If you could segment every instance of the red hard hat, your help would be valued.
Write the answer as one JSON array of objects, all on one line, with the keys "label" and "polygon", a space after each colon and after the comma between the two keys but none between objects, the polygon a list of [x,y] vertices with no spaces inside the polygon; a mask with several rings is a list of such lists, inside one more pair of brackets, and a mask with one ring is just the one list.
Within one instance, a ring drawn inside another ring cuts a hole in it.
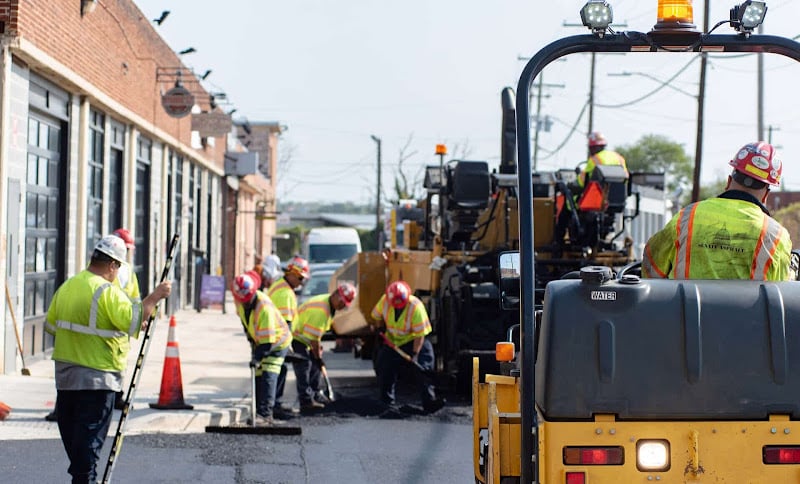
[{"label": "red hard hat", "polygon": [[231,290],[235,301],[242,303],[249,303],[253,298],[258,288],[255,280],[247,272],[234,278],[231,285]]},{"label": "red hard hat", "polygon": [[257,272],[253,270],[250,270],[243,273],[250,276],[256,284],[256,288],[260,288],[262,283],[262,275]]},{"label": "red hard hat", "polygon": [[342,300],[346,307],[350,307],[350,306],[354,299],[356,294],[356,289],[354,285],[348,282],[342,282],[338,284],[337,289],[340,299]]},{"label": "red hard hat", "polygon": [[761,141],[759,142],[749,143],[740,149],[735,157],[729,163],[735,170],[754,179],[768,184],[774,186],[780,186],[782,170],[782,162],[776,158],[776,150],[771,144]]},{"label": "red hard hat", "polygon": [[588,137],[588,147],[602,146],[606,146],[607,142],[605,138],[602,133],[598,132],[591,132]]},{"label": "red hard hat", "polygon": [[124,228],[119,228],[112,233],[124,241],[127,248],[132,250],[135,246],[135,241],[130,231]]},{"label": "red hard hat", "polygon": [[310,270],[308,262],[303,258],[299,256],[295,256],[288,262],[286,270],[287,273],[293,273],[302,279],[306,279],[310,277]]},{"label": "red hard hat", "polygon": [[407,304],[411,294],[410,286],[404,281],[395,281],[388,286],[386,290],[386,300],[391,306],[398,309],[403,307]]}]

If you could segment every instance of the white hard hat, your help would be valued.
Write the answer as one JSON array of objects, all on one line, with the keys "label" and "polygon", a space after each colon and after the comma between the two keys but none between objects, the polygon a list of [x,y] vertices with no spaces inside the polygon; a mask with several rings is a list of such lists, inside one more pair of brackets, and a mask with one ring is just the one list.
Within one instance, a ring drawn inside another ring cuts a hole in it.
[{"label": "white hard hat", "polygon": [[281,274],[281,264],[280,259],[277,255],[271,254],[265,258],[264,263],[264,269],[268,276],[272,279],[277,279]]},{"label": "white hard hat", "polygon": [[121,263],[124,263],[126,259],[127,249],[126,245],[123,239],[114,235],[107,235],[98,241],[94,248],[94,250],[105,254],[117,261]]}]

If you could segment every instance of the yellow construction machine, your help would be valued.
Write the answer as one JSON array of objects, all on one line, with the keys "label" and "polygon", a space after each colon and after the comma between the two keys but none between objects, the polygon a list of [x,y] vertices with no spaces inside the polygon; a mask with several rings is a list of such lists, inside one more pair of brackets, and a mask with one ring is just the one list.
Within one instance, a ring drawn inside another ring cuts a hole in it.
[{"label": "yellow construction machine", "polygon": [[519,250],[500,254],[497,265],[502,305],[520,321],[496,347],[497,370],[483,376],[483,361],[473,360],[473,462],[476,483],[513,483],[607,484],[630,483],[800,483],[800,373],[793,370],[800,367],[800,286],[795,282],[642,279],[633,265],[614,272],[607,266],[582,267],[575,277],[547,283],[543,300],[538,301],[537,235],[543,222],[535,208],[536,182],[528,177],[531,156],[528,95],[535,79],[546,65],[565,55],[586,52],[619,52],[667,56],[666,52],[712,52],[716,54],[769,53],[800,61],[800,44],[788,38],[753,34],[766,13],[766,3],[749,0],[730,9],[730,19],[716,25],[729,24],[736,32],[726,35],[698,31],[693,23],[691,0],[658,0],[658,22],[650,32],[611,32],[611,7],[604,0],[590,0],[582,11],[582,21],[593,33],[564,38],[549,44],[533,56],[522,73],[517,90],[519,182],[516,193],[519,204]]},{"label": "yellow construction machine", "polygon": [[[403,279],[408,282],[415,294],[425,302],[433,327],[430,337],[436,353],[436,369],[464,392],[469,392],[473,357],[482,358],[482,371],[496,369],[494,362],[495,343],[504,340],[509,327],[518,322],[518,315],[500,309],[498,254],[519,248],[518,205],[514,94],[509,87],[502,91],[503,122],[500,166],[492,170],[486,161],[453,160],[445,162],[446,147],[437,145],[438,164],[427,166],[424,180],[425,198],[414,202],[406,200],[394,207],[388,226],[389,242],[381,252],[363,252],[352,257],[331,279],[331,288],[339,280],[353,281],[359,289],[354,311],[336,313],[333,326],[337,335],[361,338],[360,356],[366,359],[373,357],[376,341],[370,327],[370,312],[390,282]],[[546,283],[588,265],[622,266],[632,261],[631,242],[624,234],[623,225],[638,214],[628,177],[609,173],[597,183],[602,197],[594,208],[584,210],[573,204],[574,170],[533,173],[531,180],[535,188],[532,206],[540,226],[534,242],[539,277],[536,288],[537,299],[541,300]],[[574,211],[568,233],[556,238],[556,222],[560,199],[567,200]]]}]

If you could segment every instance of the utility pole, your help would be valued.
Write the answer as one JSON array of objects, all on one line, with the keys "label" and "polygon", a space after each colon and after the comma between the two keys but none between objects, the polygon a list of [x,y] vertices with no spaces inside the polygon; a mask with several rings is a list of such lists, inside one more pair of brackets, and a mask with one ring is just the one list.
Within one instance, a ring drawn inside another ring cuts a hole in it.
[{"label": "utility pole", "polygon": [[773,143],[772,141],[773,137],[773,131],[778,131],[781,129],[778,127],[774,127],[776,126],[769,125],[768,128],[768,142],[771,146]]},{"label": "utility pole", "polygon": [[377,160],[376,203],[376,242],[377,250],[381,250],[381,232],[380,228],[381,212],[381,139],[374,135],[371,135],[372,140],[377,144]]},{"label": "utility pole", "polygon": [[[704,111],[705,88],[707,65],[707,53],[702,51],[701,56],[700,79],[698,97],[698,106],[695,159],[693,178],[692,196],[691,201],[696,203],[699,199],[700,183],[700,177],[702,161],[703,137]],[[704,0],[704,17],[703,32],[708,32],[709,28],[709,0]]]},{"label": "utility pole", "polygon": [[593,127],[594,98],[595,82],[596,53],[591,51],[590,82],[589,90],[589,94],[588,123],[588,134],[590,134],[594,131]]},{"label": "utility pole", "polygon": [[533,164],[533,171],[536,172],[538,163],[539,139],[539,133],[541,129],[542,118],[541,113],[541,106],[543,94],[542,89],[543,87],[554,88],[565,88],[564,84],[545,84],[543,81],[543,72],[538,75],[539,81],[537,88],[537,107],[536,111],[534,143]]},{"label": "utility pole", "polygon": [[[757,55],[757,140],[762,141],[764,138],[764,54],[760,51]],[[763,34],[763,23],[758,26],[758,33],[759,35]]]}]

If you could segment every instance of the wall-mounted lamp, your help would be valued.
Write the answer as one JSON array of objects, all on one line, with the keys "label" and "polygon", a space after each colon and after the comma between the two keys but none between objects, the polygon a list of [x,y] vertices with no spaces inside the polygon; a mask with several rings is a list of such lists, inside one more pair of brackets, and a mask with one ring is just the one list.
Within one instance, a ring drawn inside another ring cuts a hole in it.
[{"label": "wall-mounted lamp", "polygon": [[91,13],[95,10],[97,4],[97,0],[81,0],[81,17]]}]

